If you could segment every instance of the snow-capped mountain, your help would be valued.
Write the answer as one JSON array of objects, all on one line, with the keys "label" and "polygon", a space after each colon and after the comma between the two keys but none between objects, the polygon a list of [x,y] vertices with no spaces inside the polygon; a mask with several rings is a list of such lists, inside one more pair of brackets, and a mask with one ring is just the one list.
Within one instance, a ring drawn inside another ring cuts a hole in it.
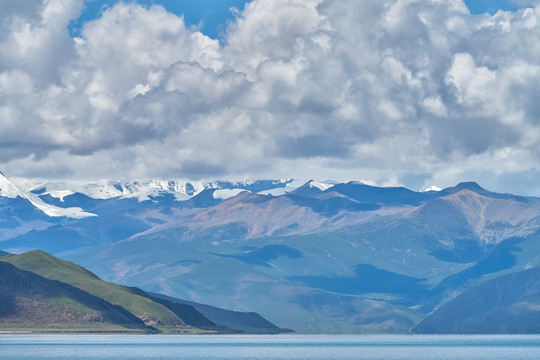
[{"label": "snow-capped mountain", "polygon": [[258,192],[285,188],[293,181],[292,179],[274,180],[238,181],[195,182],[179,179],[166,180],[160,179],[148,179],[150,180],[128,182],[108,181],[100,181],[88,183],[84,182],[51,182],[45,183],[25,182],[25,186],[28,192],[41,196],[48,195],[63,202],[65,197],[78,193],[83,194],[94,199],[131,198],[135,198],[141,201],[146,201],[168,195],[172,195],[177,200],[182,201],[187,200],[203,191],[207,189],[224,190],[245,190],[253,192]]},{"label": "snow-capped mountain", "polygon": [[34,207],[38,209],[50,217],[63,217],[79,219],[96,215],[84,211],[80,208],[73,207],[67,208],[61,208],[46,203],[35,194],[30,192],[23,191],[9,180],[0,172],[0,197],[11,199],[21,198],[29,202]]}]

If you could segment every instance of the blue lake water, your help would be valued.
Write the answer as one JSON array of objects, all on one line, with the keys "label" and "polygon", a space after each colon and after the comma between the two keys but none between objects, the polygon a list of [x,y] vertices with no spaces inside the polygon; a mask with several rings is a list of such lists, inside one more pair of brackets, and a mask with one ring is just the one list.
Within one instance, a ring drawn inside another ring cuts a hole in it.
[{"label": "blue lake water", "polygon": [[206,336],[128,335],[0,335],[0,360],[57,359],[79,359],[83,360],[104,359],[176,359],[191,360],[214,359],[251,359],[256,360],[297,359],[355,359],[378,360],[416,359],[443,360],[451,359],[476,360],[540,359],[540,336],[404,336],[280,335],[271,336],[229,335]]}]

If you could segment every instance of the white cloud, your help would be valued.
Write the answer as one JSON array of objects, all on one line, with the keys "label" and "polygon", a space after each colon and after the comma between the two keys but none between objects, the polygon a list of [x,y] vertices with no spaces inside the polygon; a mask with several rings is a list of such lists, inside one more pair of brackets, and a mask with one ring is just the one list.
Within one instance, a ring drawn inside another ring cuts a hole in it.
[{"label": "white cloud", "polygon": [[31,95],[33,88],[33,81],[31,77],[27,74],[19,70],[11,70],[1,73],[0,74],[0,94],[5,96],[10,95],[22,95],[24,94]]},{"label": "white cloud", "polygon": [[253,0],[228,28],[223,44],[185,26],[183,19],[157,6],[145,7],[132,3],[118,3],[82,29],[81,38],[71,39],[66,28],[82,8],[82,0],[37,0],[23,3],[10,1],[0,4],[0,87],[0,165],[8,175],[23,176],[97,178],[185,177],[198,178],[294,177],[350,179],[369,178],[378,183],[408,184],[407,179],[443,186],[441,179],[489,181],[499,188],[523,178],[523,172],[540,172],[534,160],[539,154],[540,124],[539,88],[540,74],[540,8],[476,16],[470,14],[462,1],[420,0]]},{"label": "white cloud", "polygon": [[496,72],[489,69],[485,66],[477,67],[473,58],[469,53],[459,53],[454,55],[452,66],[448,72],[446,80],[447,84],[455,86],[457,93],[458,102],[466,105],[470,107],[474,107],[478,105],[484,105],[492,99],[490,95],[496,80]]}]

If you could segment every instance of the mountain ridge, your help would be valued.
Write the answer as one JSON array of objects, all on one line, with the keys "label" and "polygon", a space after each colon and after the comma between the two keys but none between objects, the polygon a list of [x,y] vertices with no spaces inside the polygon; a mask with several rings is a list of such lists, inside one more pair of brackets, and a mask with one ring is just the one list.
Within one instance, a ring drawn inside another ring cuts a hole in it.
[{"label": "mountain ridge", "polygon": [[86,219],[66,219],[43,229],[35,229],[25,234],[11,236],[4,232],[5,241],[0,241],[0,249],[10,252],[41,249],[78,263],[106,280],[124,285],[134,284],[151,292],[244,312],[255,311],[270,321],[300,332],[370,333],[375,332],[406,332],[456,296],[490,279],[540,265],[540,199],[492,192],[471,181],[438,191],[417,192],[401,187],[380,188],[356,182],[319,184],[309,181],[302,184],[297,183],[272,191],[257,192],[245,190],[225,191],[215,194],[216,189],[206,189],[181,202],[174,196],[165,194],[143,201],[133,198],[92,199],[74,194],[63,197],[65,204],[76,205],[99,216]]},{"label": "mountain ridge", "polygon": [[15,199],[20,198],[27,201],[42,212],[51,217],[65,217],[78,219],[88,217],[95,216],[95,214],[84,212],[80,207],[66,208],[60,208],[46,203],[35,194],[26,192],[17,187],[3,175],[0,174],[0,197],[11,199]]},{"label": "mountain ridge", "polygon": [[148,180],[125,182],[107,180],[87,183],[85,182],[60,182],[38,183],[26,182],[26,188],[28,192],[41,196],[48,195],[63,202],[65,198],[77,194],[81,194],[99,200],[104,200],[114,198],[135,198],[141,201],[146,201],[164,194],[171,194],[179,201],[187,200],[205,190],[236,189],[241,189],[253,192],[259,192],[279,188],[284,188],[291,184],[294,179],[266,180],[222,181],[193,181],[178,179],[148,179]]}]

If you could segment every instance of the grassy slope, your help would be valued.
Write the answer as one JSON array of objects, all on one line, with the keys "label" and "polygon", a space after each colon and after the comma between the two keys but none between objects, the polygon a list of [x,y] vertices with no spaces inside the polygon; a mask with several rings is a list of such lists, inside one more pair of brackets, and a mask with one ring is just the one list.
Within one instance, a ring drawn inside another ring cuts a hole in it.
[{"label": "grassy slope", "polygon": [[[60,281],[71,285],[114,304],[124,308],[144,321],[146,325],[155,327],[167,331],[180,331],[190,328],[189,324],[201,327],[211,327],[215,325],[189,306],[181,307],[177,306],[169,308],[150,299],[148,295],[139,289],[122,286],[103,281],[87,270],[73,263],[59,259],[45,252],[36,250],[18,255],[10,255],[3,257],[1,261],[9,262],[21,269],[33,272],[48,279]],[[188,317],[188,322],[184,321],[182,317]]]},{"label": "grassy slope", "polygon": [[11,264],[4,262],[0,262],[0,329],[34,329],[39,328],[60,331],[71,331],[83,328],[91,331],[136,332],[143,332],[153,331],[153,329],[145,325],[143,321],[119,306],[115,306],[104,300],[65,283],[44,278],[31,272],[22,270]]}]

